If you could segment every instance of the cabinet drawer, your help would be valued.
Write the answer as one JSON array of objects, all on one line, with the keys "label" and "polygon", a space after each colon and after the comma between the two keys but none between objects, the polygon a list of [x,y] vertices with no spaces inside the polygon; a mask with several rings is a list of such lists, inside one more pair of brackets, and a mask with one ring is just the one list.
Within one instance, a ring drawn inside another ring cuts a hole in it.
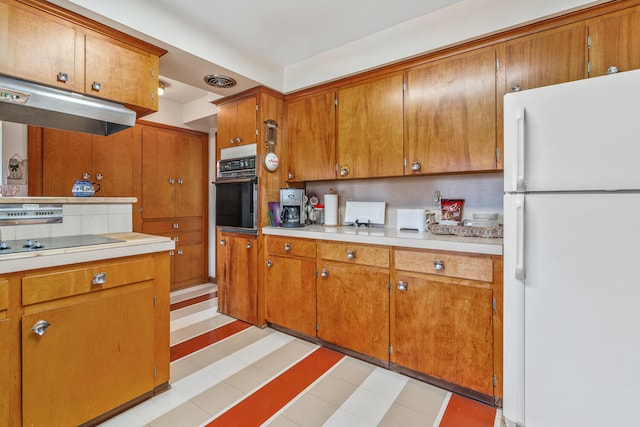
[{"label": "cabinet drawer", "polygon": [[202,230],[203,227],[202,222],[202,218],[198,217],[196,218],[179,218],[156,221],[144,221],[142,227],[142,232],[147,234],[164,235],[171,233],[175,234],[177,232]]},{"label": "cabinet drawer", "polygon": [[390,263],[389,258],[389,248],[345,243],[337,243],[319,242],[318,247],[321,259],[352,263],[355,264],[366,265],[384,268],[389,268]]},{"label": "cabinet drawer", "polygon": [[444,253],[431,251],[420,251],[394,250],[395,259],[394,264],[396,270],[399,270],[438,275],[489,282],[493,282],[493,265],[491,257],[470,255]]},{"label": "cabinet drawer", "polygon": [[[153,279],[154,267],[154,259],[149,257],[139,259],[90,265],[85,267],[51,269],[38,274],[24,276],[22,280],[22,299],[23,305],[27,305],[100,290],[149,280]],[[93,284],[94,278],[98,278],[104,272],[104,284]]]},{"label": "cabinet drawer", "polygon": [[267,252],[270,254],[274,254],[310,258],[315,258],[316,254],[316,242],[312,240],[281,237],[268,236],[267,241]]},{"label": "cabinet drawer", "polygon": [[4,310],[8,308],[8,281],[6,280],[0,280],[0,310]]}]

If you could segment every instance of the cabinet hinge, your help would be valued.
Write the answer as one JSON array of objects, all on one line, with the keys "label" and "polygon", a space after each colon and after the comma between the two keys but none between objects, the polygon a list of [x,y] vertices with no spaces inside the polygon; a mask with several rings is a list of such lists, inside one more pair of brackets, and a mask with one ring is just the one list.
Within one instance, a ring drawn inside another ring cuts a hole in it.
[{"label": "cabinet hinge", "polygon": [[495,70],[498,71],[500,67],[500,63],[499,59],[496,58],[495,65]]},{"label": "cabinet hinge", "polygon": [[155,308],[157,303],[157,298],[155,294],[153,298],[153,304]]},{"label": "cabinet hinge", "polygon": [[492,303],[492,308],[494,312],[497,310],[497,303],[495,298],[493,298]]},{"label": "cabinet hinge", "polygon": [[496,157],[496,161],[498,161],[500,158],[500,149],[498,148],[496,148],[496,154],[495,152]]},{"label": "cabinet hinge", "polygon": [[338,104],[338,98],[334,98],[334,106],[336,106],[337,108]]},{"label": "cabinet hinge", "polygon": [[316,331],[319,331],[320,327],[318,322],[316,325]]},{"label": "cabinet hinge", "polygon": [[391,344],[389,347],[389,353],[390,355],[393,354],[393,348]]},{"label": "cabinet hinge", "polygon": [[493,386],[493,387],[497,387],[497,379],[495,373],[492,378]]},{"label": "cabinet hinge", "polygon": [[587,73],[589,77],[591,73],[591,62],[589,61],[587,65]]},{"label": "cabinet hinge", "polygon": [[255,110],[258,111],[259,111],[259,106],[257,103],[255,106]]},{"label": "cabinet hinge", "polygon": [[318,271],[315,271],[315,278],[318,279]]},{"label": "cabinet hinge", "polygon": [[258,136],[258,129],[255,130],[255,135]]},{"label": "cabinet hinge", "polygon": [[389,282],[389,293],[393,292],[392,291],[392,284],[393,283]]},{"label": "cabinet hinge", "polygon": [[587,46],[589,50],[592,46],[592,40],[590,35],[588,35],[587,40]]},{"label": "cabinet hinge", "polygon": [[155,366],[154,367],[154,379],[158,378],[157,377],[157,370]]},{"label": "cabinet hinge", "polygon": [[403,91],[406,92],[407,88],[406,82],[403,82]]}]

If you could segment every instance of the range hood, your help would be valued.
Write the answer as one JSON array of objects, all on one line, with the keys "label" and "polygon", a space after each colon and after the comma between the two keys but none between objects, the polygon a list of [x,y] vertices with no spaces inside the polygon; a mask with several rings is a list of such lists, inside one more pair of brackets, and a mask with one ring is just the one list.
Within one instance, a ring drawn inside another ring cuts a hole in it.
[{"label": "range hood", "polygon": [[80,94],[35,83],[11,77],[0,75],[0,121],[6,121],[106,136],[133,126],[136,118],[136,113],[119,104]]}]

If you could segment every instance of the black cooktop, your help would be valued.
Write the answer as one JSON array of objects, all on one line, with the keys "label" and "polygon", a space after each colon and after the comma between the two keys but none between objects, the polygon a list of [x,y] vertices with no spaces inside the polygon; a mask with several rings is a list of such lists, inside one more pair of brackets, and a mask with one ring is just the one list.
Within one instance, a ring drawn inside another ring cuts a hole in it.
[{"label": "black cooktop", "polygon": [[62,236],[58,237],[4,241],[0,241],[0,255],[5,254],[28,252],[36,252],[46,250],[106,244],[124,242],[122,240],[106,237],[99,235],[77,235],[75,236]]}]

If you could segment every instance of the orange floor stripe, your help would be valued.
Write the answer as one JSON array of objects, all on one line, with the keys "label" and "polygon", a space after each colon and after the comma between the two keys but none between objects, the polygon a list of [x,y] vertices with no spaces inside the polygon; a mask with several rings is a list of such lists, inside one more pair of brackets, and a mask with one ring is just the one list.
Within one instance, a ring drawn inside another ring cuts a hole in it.
[{"label": "orange floor stripe", "polygon": [[230,426],[240,426],[244,427],[259,426],[271,417],[339,361],[344,355],[328,349],[321,347],[306,357],[286,371],[244,399],[207,425],[207,427]]},{"label": "orange floor stripe", "polygon": [[452,394],[439,427],[493,427],[495,421],[496,411],[493,407],[456,394]]},{"label": "orange floor stripe", "polygon": [[217,291],[189,299],[171,304],[170,309],[171,311],[186,307],[201,302],[216,298],[217,296]]},{"label": "orange floor stripe", "polygon": [[251,325],[242,321],[237,320],[210,331],[175,345],[170,348],[170,361],[172,362],[188,355],[207,346],[219,341],[241,331],[250,327]]}]

